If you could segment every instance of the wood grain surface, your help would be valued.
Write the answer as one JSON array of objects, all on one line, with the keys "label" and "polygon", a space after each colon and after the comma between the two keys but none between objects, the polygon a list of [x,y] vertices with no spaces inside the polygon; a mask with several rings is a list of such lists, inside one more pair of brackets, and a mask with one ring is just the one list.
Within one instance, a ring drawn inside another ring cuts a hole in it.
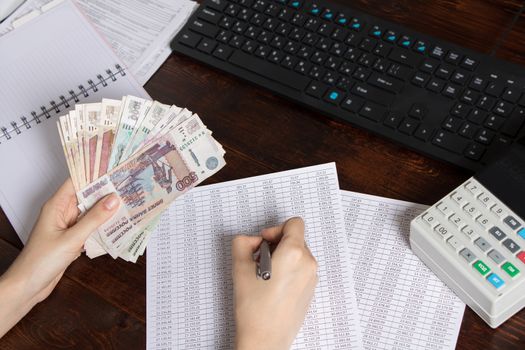
[{"label": "wood grain surface", "polygon": [[[183,106],[199,114],[226,150],[227,166],[206,183],[224,181],[334,161],[337,165],[341,188],[376,195],[417,202],[431,205],[473,174],[456,167],[421,155],[372,133],[326,117],[320,113],[304,108],[253,85],[188,58],[173,54],[145,86],[150,95],[161,102]],[[95,348],[136,349],[145,348],[146,337],[145,318],[146,313],[145,296],[145,257],[135,265],[106,257],[90,260],[83,256],[73,263],[51,296],[36,307],[0,341],[0,349],[73,349]],[[413,29],[489,54],[525,65],[525,15],[518,15],[525,3],[517,0],[393,1],[336,0],[380,17],[401,23]],[[525,309],[494,331],[467,307],[458,341],[458,349],[525,349]],[[0,273],[6,269],[23,246],[4,214],[0,211]]]}]

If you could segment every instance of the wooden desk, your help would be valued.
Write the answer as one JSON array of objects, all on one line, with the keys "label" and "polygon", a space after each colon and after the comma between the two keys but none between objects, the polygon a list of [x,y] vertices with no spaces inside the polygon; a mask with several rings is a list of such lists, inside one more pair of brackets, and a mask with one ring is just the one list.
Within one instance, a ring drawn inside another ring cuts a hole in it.
[{"label": "wooden desk", "polygon": [[[278,97],[267,91],[182,56],[172,55],[145,87],[152,97],[166,103],[187,107],[200,115],[226,149],[228,166],[208,182],[218,182],[333,161],[337,162],[341,188],[427,204],[432,204],[471,175],[462,169],[425,157],[369,132],[331,119]],[[1,349],[100,348],[136,349],[145,347],[146,336],[145,273],[145,257],[135,265],[120,260],[114,261],[106,256],[92,261],[83,256],[72,264],[52,295],[34,309],[0,341]],[[495,1],[466,0],[446,1],[359,1],[339,0],[381,17],[403,23],[412,28],[487,53],[494,52],[498,56],[525,65],[525,15],[514,16],[525,3],[517,0]],[[525,309],[494,331],[467,307],[458,341],[458,349],[525,349]],[[0,212],[0,272],[5,270],[18,253],[22,245],[4,215]]]}]

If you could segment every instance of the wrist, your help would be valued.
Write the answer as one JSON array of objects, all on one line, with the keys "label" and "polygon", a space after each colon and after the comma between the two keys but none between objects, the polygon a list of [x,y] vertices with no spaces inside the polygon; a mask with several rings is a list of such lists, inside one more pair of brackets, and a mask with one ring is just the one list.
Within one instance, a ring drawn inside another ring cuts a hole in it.
[{"label": "wrist", "polygon": [[32,300],[26,296],[24,289],[25,283],[24,279],[18,278],[7,271],[4,275],[0,276],[0,318],[3,322],[0,322],[0,338],[23,317],[30,311],[33,306]]}]

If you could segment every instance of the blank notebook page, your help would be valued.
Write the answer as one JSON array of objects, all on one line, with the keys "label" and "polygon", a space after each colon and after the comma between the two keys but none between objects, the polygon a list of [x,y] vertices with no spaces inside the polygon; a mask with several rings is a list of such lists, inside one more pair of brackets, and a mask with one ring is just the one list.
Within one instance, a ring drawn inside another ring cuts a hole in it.
[{"label": "blank notebook page", "polygon": [[0,204],[21,239],[25,242],[43,204],[69,176],[56,125],[57,118],[78,103],[96,102],[104,98],[120,99],[125,94],[147,97],[146,93],[135,81],[107,44],[91,26],[77,7],[68,0],[6,35],[0,38],[0,103],[2,107],[0,115],[0,161],[2,165],[0,173]]}]

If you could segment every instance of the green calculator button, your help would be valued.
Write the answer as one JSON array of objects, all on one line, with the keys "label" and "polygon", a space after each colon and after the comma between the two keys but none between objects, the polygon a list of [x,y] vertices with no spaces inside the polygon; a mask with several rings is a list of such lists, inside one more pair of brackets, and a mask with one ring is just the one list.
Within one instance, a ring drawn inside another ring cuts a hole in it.
[{"label": "green calculator button", "polygon": [[481,275],[485,276],[490,270],[490,269],[485,263],[480,260],[478,260],[473,266]]},{"label": "green calculator button", "polygon": [[506,263],[502,265],[502,268],[509,276],[514,277],[520,273],[520,270],[515,267],[512,263],[508,262],[506,262]]}]

